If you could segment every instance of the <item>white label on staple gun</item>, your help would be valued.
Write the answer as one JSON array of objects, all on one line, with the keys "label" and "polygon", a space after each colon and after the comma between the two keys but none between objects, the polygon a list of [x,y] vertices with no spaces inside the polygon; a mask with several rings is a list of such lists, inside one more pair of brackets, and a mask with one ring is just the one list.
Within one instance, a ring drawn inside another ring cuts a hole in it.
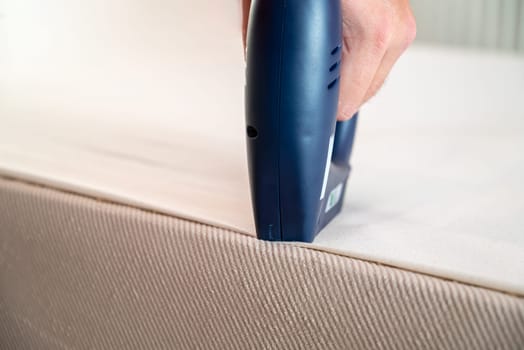
[{"label": "white label on staple gun", "polygon": [[343,187],[343,183],[340,183],[331,191],[328,197],[326,205],[325,212],[326,213],[338,204],[342,196]]},{"label": "white label on staple gun", "polygon": [[334,134],[330,137],[329,144],[329,148],[326,163],[323,185],[320,200],[323,200],[326,191],[328,180],[329,173],[331,162],[332,155],[335,135]]}]

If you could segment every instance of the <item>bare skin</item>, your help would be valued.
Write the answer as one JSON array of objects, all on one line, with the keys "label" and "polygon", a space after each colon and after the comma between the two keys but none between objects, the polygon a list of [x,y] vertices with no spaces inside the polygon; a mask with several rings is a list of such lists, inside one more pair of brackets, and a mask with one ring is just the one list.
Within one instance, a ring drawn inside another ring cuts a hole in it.
[{"label": "bare skin", "polygon": [[[375,95],[383,84],[394,64],[416,37],[416,23],[408,0],[341,0],[343,16],[343,51],[340,99],[337,120],[348,120],[355,114],[362,105]],[[249,12],[251,0],[242,0],[243,18],[243,41],[245,47]]]}]

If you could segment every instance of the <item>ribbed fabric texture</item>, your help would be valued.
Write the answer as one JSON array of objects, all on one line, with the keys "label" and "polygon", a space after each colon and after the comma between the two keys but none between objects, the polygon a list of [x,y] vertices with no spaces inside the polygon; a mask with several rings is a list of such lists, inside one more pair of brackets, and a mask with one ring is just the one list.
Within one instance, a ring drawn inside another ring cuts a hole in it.
[{"label": "ribbed fabric texture", "polygon": [[510,295],[287,244],[269,244],[235,232],[6,179],[0,179],[0,349],[496,349],[524,349],[524,299]]}]

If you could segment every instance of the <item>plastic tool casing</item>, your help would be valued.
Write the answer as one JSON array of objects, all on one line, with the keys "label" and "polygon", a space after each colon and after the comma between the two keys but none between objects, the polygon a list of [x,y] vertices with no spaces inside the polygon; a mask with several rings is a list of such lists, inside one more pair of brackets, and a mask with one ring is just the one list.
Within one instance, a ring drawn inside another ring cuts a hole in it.
[{"label": "plastic tool casing", "polygon": [[350,169],[349,162],[357,120],[356,116],[347,122],[336,122],[339,91],[340,67],[342,48],[342,28],[340,0],[256,0],[252,2],[247,39],[246,105],[247,143],[251,190],[257,234],[260,239],[276,241],[298,241],[311,242],[319,231],[340,211]]}]

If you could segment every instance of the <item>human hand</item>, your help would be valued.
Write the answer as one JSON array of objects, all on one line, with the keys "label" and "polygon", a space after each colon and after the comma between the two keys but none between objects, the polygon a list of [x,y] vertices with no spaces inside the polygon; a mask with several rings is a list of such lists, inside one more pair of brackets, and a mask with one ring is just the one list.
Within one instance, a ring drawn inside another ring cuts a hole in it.
[{"label": "human hand", "polygon": [[[416,35],[416,23],[409,4],[409,0],[341,0],[343,23],[343,49],[341,69],[341,81],[337,120],[349,120],[362,105],[377,93],[396,61],[412,42]],[[242,0],[243,18],[243,40],[245,48],[248,19],[251,0]]]}]

